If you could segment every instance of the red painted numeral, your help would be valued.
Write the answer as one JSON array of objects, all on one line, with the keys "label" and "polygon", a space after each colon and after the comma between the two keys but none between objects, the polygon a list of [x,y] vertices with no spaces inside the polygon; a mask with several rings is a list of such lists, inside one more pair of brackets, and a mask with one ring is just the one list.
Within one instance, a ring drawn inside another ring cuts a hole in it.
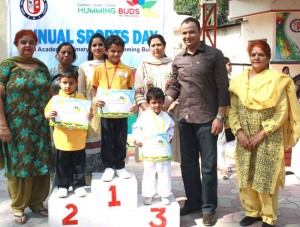
[{"label": "red painted numeral", "polygon": [[62,220],[62,225],[76,225],[78,224],[78,220],[70,220],[78,213],[78,209],[76,205],[72,204],[70,204],[66,205],[67,210],[68,209],[72,209],[72,212],[68,215]]},{"label": "red painted numeral", "polygon": [[109,191],[111,191],[112,196],[112,200],[108,203],[109,207],[120,206],[121,206],[121,201],[117,201],[116,191],[116,187],[117,186],[113,185],[111,187],[110,185]]},{"label": "red painted numeral", "polygon": [[165,227],[167,223],[167,219],[163,216],[164,212],[165,214],[166,208],[151,208],[151,212],[158,212],[158,215],[157,213],[156,218],[160,220],[161,222],[161,224],[154,224],[152,220],[149,224],[152,227]]}]

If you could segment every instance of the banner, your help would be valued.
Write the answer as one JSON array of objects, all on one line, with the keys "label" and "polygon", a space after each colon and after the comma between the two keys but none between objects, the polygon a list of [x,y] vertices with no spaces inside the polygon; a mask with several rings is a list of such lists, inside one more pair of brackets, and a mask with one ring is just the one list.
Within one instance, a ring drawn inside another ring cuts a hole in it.
[{"label": "banner", "polygon": [[157,33],[163,35],[168,43],[166,51],[168,56],[172,57],[173,53],[173,26],[172,22],[173,10],[173,0],[78,0],[7,0],[7,8],[8,16],[7,20],[8,36],[8,50],[9,56],[18,55],[18,51],[13,44],[14,37],[17,32],[22,29],[31,29],[35,31],[38,37],[38,45],[34,56],[45,62],[49,68],[57,66],[56,53],[56,49],[61,42],[70,42],[76,49],[77,59],[74,65],[78,66],[83,62],[87,60],[88,43],[91,36],[97,32],[107,37],[113,34],[121,36],[125,43],[125,51],[122,57],[123,63],[135,68],[149,50],[147,43],[149,36]]},{"label": "banner", "polygon": [[284,13],[277,13],[276,18],[276,60],[289,61],[297,60],[297,62],[300,58],[300,13],[298,12],[288,12]]}]

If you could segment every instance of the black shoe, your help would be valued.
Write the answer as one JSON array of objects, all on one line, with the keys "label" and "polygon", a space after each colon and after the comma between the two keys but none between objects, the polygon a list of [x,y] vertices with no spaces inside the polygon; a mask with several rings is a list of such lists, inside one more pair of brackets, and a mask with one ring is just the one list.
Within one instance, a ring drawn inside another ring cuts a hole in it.
[{"label": "black shoe", "polygon": [[265,222],[263,222],[262,227],[270,227],[274,225],[271,225]]},{"label": "black shoe", "polygon": [[207,226],[211,226],[215,225],[216,221],[217,221],[215,215],[213,214],[205,214],[204,212],[203,217],[203,225]]},{"label": "black shoe", "polygon": [[188,214],[198,210],[199,211],[201,212],[201,208],[200,207],[194,208],[190,206],[185,205],[185,207],[184,205],[181,209],[180,207],[180,216],[184,216]]},{"label": "black shoe", "polygon": [[254,223],[262,220],[262,218],[260,217],[253,217],[248,216],[244,217],[240,222],[240,225],[243,226],[248,226],[254,224]]}]

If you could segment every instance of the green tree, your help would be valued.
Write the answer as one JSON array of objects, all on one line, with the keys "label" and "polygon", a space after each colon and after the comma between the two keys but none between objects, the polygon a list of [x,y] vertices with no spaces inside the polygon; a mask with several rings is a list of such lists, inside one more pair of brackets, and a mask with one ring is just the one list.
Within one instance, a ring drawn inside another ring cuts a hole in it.
[{"label": "green tree", "polygon": [[217,19],[218,25],[227,24],[229,22],[228,19],[228,0],[217,0]]},{"label": "green tree", "polygon": [[[200,3],[201,5],[201,0],[174,0],[174,10],[180,15],[189,15],[195,17],[199,19],[201,15],[201,8]],[[217,0],[217,19],[218,25],[227,24],[228,22],[228,1],[226,0]]]},{"label": "green tree", "polygon": [[199,0],[174,0],[174,10],[178,13],[176,14],[183,15],[189,15],[195,17],[199,19],[201,12]]}]

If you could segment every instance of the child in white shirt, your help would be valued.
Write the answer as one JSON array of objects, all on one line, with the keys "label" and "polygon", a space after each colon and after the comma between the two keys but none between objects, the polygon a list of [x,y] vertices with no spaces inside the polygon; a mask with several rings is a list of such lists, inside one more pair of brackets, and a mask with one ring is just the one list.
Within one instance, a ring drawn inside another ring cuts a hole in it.
[{"label": "child in white shirt", "polygon": [[171,165],[172,155],[170,142],[172,141],[174,133],[174,122],[168,114],[162,110],[165,97],[163,91],[157,87],[150,87],[147,93],[147,100],[149,108],[141,114],[132,128],[132,135],[135,145],[139,147],[141,152],[142,158],[144,161],[144,169],[142,185],[142,194],[144,198],[144,204],[148,205],[152,204],[152,198],[155,194],[155,181],[156,183],[155,177],[157,172],[157,192],[161,197],[162,202],[165,206],[170,204],[169,195],[171,191]]}]

